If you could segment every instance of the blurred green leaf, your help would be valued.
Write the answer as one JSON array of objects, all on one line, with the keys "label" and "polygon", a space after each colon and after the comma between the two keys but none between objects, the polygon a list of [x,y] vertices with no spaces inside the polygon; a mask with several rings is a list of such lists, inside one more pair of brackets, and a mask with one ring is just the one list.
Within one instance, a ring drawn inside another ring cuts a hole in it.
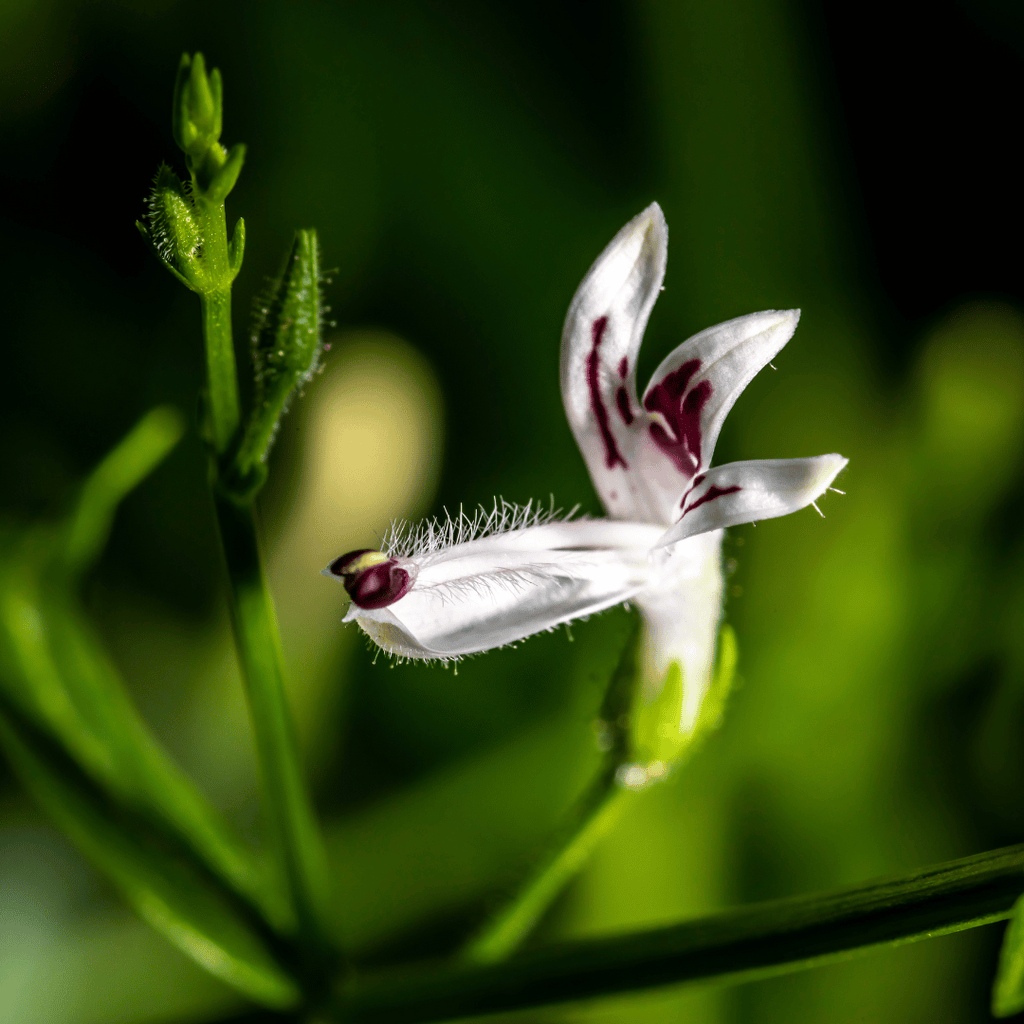
[{"label": "blurred green leaf", "polygon": [[70,522],[62,559],[71,574],[79,574],[94,563],[106,542],[118,504],[161,462],[180,440],[185,428],[184,420],[179,411],[169,406],[160,406],[147,413],[129,433],[102,461],[86,480]]},{"label": "blurred green leaf", "polygon": [[998,967],[992,994],[992,1014],[997,1017],[1007,1017],[1024,1011],[1024,896],[1015,903],[1004,937],[1000,953]]},{"label": "blurred green leaf", "polygon": [[[14,534],[0,565],[0,693],[6,718],[5,746],[28,787],[93,860],[110,873],[144,915],[203,964],[253,996],[276,1006],[284,999],[278,981],[253,980],[263,961],[239,939],[239,928],[268,929],[267,918],[284,928],[289,922],[281,898],[266,887],[252,855],[156,741],[134,707],[114,667],[82,611],[75,588],[82,573],[97,558],[108,533],[117,504],[162,459],[181,435],[181,418],[171,410],[157,409],[146,416],[89,477],[67,522]],[[224,924],[224,913],[189,907],[194,879],[180,870],[155,867],[142,837],[128,831],[142,822],[152,823],[205,878],[204,887],[237,908],[248,923]],[[234,951],[215,955],[198,940],[207,920],[214,929],[207,942]]]},{"label": "blurred green leaf", "polygon": [[282,1008],[296,1004],[299,989],[268,949],[274,938],[242,899],[233,899],[197,857],[160,821],[129,809],[114,800],[0,690],[0,742],[23,784],[90,860],[116,883],[139,913],[201,965],[261,1004]]}]

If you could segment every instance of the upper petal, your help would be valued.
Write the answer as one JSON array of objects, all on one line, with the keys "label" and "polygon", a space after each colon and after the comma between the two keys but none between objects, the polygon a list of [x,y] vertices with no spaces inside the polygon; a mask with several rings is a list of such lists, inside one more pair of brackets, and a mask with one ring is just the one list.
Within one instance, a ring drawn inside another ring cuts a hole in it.
[{"label": "upper petal", "polygon": [[676,470],[675,486],[666,485],[676,501],[693,477],[710,466],[715,446],[725,418],[740,394],[760,370],[776,355],[792,336],[799,320],[800,310],[770,310],[740,317],[706,329],[679,345],[657,368],[643,396],[642,405],[649,418],[647,439]]},{"label": "upper petal", "polygon": [[630,473],[634,439],[643,426],[636,394],[635,375],[637,354],[650,313],[663,281],[667,256],[667,227],[660,207],[654,203],[623,227],[591,267],[572,300],[563,329],[561,357],[561,387],[567,417],[601,499],[611,515],[620,518],[644,518],[637,490],[642,485],[635,472]]},{"label": "upper petal", "polygon": [[657,544],[662,547],[695,535],[726,527],[789,514],[810,504],[823,494],[848,461],[837,453],[810,458],[738,462],[716,467],[698,475],[686,497],[681,518],[665,532]]}]

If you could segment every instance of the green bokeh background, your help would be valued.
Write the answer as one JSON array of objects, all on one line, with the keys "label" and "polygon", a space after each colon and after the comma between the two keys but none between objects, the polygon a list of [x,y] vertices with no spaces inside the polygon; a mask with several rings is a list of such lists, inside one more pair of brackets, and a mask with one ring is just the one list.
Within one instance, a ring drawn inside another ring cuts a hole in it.
[{"label": "green bokeh background", "polygon": [[[720,731],[675,780],[646,792],[554,911],[538,939],[641,927],[761,898],[831,888],[1024,839],[1024,338],[1019,167],[1008,158],[1019,130],[1024,23],[1013,6],[939,4],[918,18],[889,4],[845,14],[808,2],[478,4],[399,0],[380,5],[268,0],[243,5],[109,0],[0,0],[0,130],[4,399],[0,406],[0,515],[15,522],[58,512],[77,481],[149,406],[166,401],[192,411],[203,371],[196,303],[151,259],[132,226],[157,163],[174,159],[168,97],[179,52],[201,48],[226,79],[225,142],[248,142],[248,164],[228,210],[247,219],[249,252],[236,288],[237,337],[244,340],[246,301],[277,266],[294,227],[316,225],[333,275],[334,358],[343,359],[356,330],[396,334],[417,352],[425,389],[440,385],[443,431],[423,512],[506,497],[600,510],[562,414],[556,376],[561,319],[579,278],[616,229],[654,198],[663,204],[671,229],[669,272],[642,354],[648,370],[681,339],[710,324],[760,308],[803,307],[796,338],[741,399],[724,430],[716,460],[844,453],[852,463],[823,510],[731,531],[728,618],[739,632],[741,681]],[[458,667],[389,666],[334,624],[314,635],[283,615],[305,755],[332,846],[339,920],[368,963],[448,950],[522,871],[593,764],[591,721],[629,622],[616,611]],[[259,806],[240,688],[225,647],[226,621],[201,446],[193,435],[125,505],[86,599],[149,721],[220,807],[258,842]],[[247,1013],[238,999],[136,920],[0,769],[0,1023],[189,1021]],[[515,1016],[530,1021],[984,1021],[999,928],[988,928],[742,988],[694,987]],[[262,513],[269,545],[293,516],[305,412],[300,404],[277,449]]]}]

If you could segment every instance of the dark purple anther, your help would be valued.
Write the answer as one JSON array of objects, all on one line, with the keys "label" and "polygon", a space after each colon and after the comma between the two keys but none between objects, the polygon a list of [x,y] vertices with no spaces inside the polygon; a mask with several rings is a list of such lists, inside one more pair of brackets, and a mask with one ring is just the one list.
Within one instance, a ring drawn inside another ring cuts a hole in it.
[{"label": "dark purple anther", "polygon": [[598,350],[608,323],[608,316],[603,316],[592,322],[592,350],[587,358],[586,367],[587,377],[592,407],[605,447],[605,461],[608,469],[613,469],[616,465],[620,465],[625,469],[629,468],[618,448],[610,428],[608,412],[602,399],[600,380],[600,359]]},{"label": "dark purple anther", "polygon": [[671,434],[658,422],[652,423],[649,428],[653,441],[675,464],[680,473],[688,477],[693,475],[701,463],[701,413],[712,393],[710,381],[702,380],[688,390],[690,382],[700,369],[700,360],[691,360],[684,363],[676,370],[666,375],[659,384],[652,388],[643,403],[648,411],[661,413],[669,427]]},{"label": "dark purple anther", "polygon": [[341,580],[354,603],[364,609],[375,609],[385,607],[397,601],[407,593],[412,583],[409,573],[398,565],[397,560],[370,549],[360,549],[346,554],[334,560],[328,568],[328,572]]}]

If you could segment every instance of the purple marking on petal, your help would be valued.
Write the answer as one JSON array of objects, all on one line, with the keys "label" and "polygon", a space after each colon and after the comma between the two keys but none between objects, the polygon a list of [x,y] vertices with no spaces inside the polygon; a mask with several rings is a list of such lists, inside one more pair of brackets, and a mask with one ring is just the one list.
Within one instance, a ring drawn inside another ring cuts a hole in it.
[{"label": "purple marking on petal", "polygon": [[387,559],[361,569],[356,564],[368,554],[380,554],[370,549],[361,549],[339,557],[330,564],[329,571],[340,578],[354,603],[365,609],[375,609],[385,607],[397,601],[408,592],[412,584],[409,573],[398,565],[396,559]]},{"label": "purple marking on petal", "polygon": [[587,377],[592,407],[605,448],[605,460],[607,469],[611,469],[620,464],[625,470],[629,468],[618,448],[609,424],[609,416],[602,397],[599,377],[600,361],[598,350],[608,323],[608,316],[603,316],[592,322],[592,349],[587,359]]},{"label": "purple marking on petal", "polygon": [[623,357],[620,361],[618,369],[620,378],[625,379],[628,372],[628,357]]},{"label": "purple marking on petal", "polygon": [[635,417],[631,410],[629,398],[625,386],[620,386],[616,392],[616,401],[618,410],[622,419],[627,426],[631,424]]},{"label": "purple marking on petal", "polygon": [[682,514],[681,518],[701,505],[724,495],[739,492],[742,488],[738,485],[734,485],[726,488],[722,488],[712,485],[704,495],[684,510]]},{"label": "purple marking on petal", "polygon": [[700,380],[690,389],[690,382],[700,368],[701,360],[689,360],[663,378],[644,399],[644,406],[648,411],[660,413],[668,425],[669,431],[659,422],[652,422],[649,427],[652,439],[675,464],[680,473],[687,477],[692,476],[701,464],[701,413],[712,393],[710,381]]}]

